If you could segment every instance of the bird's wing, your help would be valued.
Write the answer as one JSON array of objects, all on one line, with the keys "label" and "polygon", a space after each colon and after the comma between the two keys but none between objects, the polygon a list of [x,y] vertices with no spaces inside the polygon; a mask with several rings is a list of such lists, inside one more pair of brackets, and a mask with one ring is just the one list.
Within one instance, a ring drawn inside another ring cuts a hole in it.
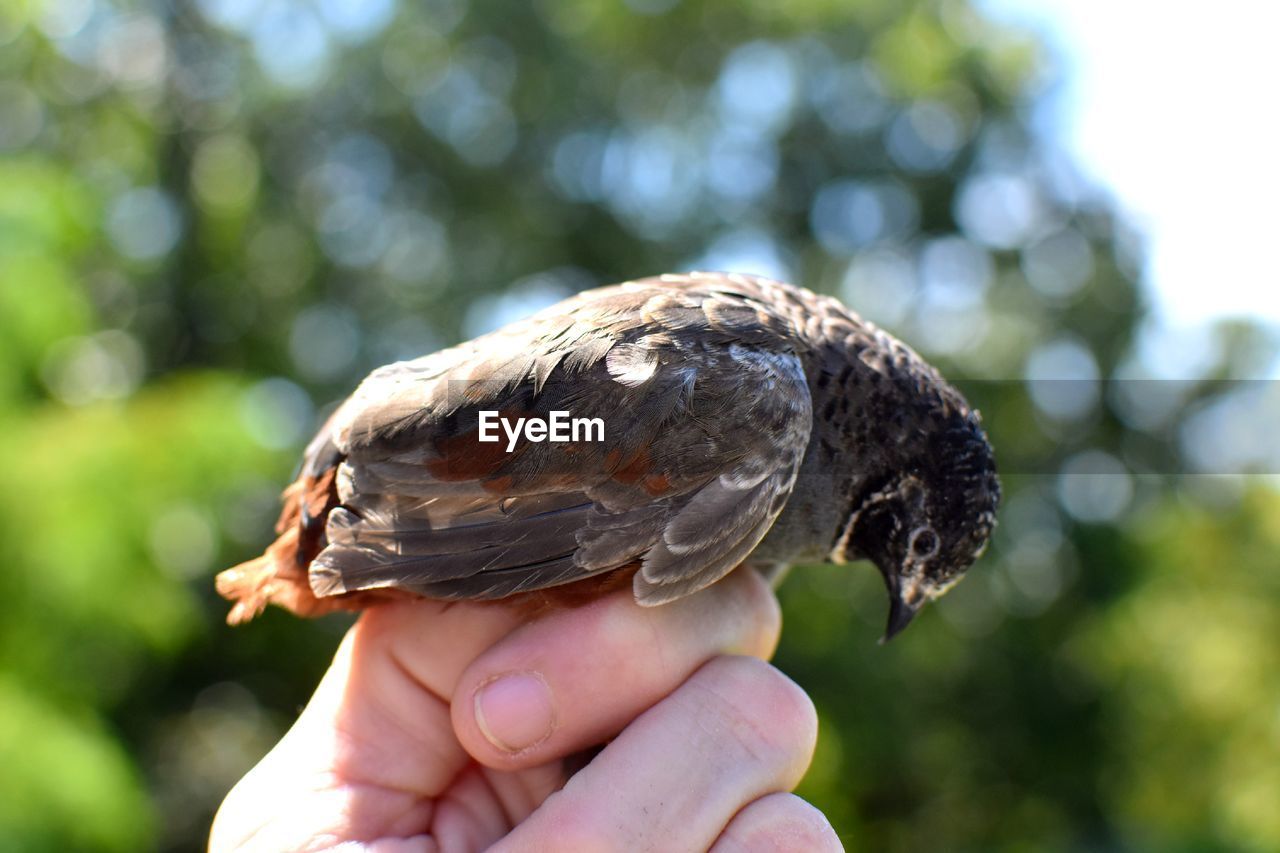
[{"label": "bird's wing", "polygon": [[[311,586],[318,596],[394,587],[444,599],[494,598],[573,582],[625,566],[636,566],[635,595],[645,605],[667,602],[710,584],[742,562],[765,535],[789,496],[811,430],[811,403],[803,369],[779,318],[762,301],[739,293],[642,282],[602,290],[466,346],[376,371],[337,412],[309,450],[304,471],[314,478],[336,465],[337,505],[326,511],[324,548],[310,565]],[[479,441],[479,412],[496,411],[510,422],[519,417],[546,419],[553,410],[603,422],[601,441],[535,442],[522,435],[509,451],[505,432],[494,442]]]}]

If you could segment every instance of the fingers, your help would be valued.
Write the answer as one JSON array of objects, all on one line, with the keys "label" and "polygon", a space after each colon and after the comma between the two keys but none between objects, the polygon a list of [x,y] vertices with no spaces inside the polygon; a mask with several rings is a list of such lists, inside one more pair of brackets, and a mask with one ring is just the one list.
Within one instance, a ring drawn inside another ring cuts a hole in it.
[{"label": "fingers", "polygon": [[[708,849],[744,806],[772,793],[789,790],[799,781],[812,755],[818,723],[810,699],[792,682],[769,664],[750,657],[719,657],[706,664],[672,694],[635,720],[601,753],[513,831],[495,850],[557,849],[576,850],[637,849]],[[743,821],[756,819],[748,809]],[[752,826],[744,821],[744,834]]]},{"label": "fingers", "polygon": [[775,793],[758,799],[747,806],[735,816],[711,849],[711,853],[836,853],[844,849],[832,826],[820,811],[799,797],[788,793]]},{"label": "fingers", "polygon": [[503,770],[535,766],[603,742],[672,691],[709,659],[724,653],[769,657],[776,645],[780,628],[778,604],[766,582],[756,572],[740,571],[696,595],[654,609],[636,605],[629,587],[583,608],[561,611],[519,628],[487,650],[464,671],[455,691],[452,712],[454,729],[461,744],[480,762]]},{"label": "fingers", "polygon": [[364,838],[428,824],[435,816],[429,800],[442,792],[470,760],[452,734],[448,704],[459,675],[475,656],[512,629],[520,617],[508,608],[414,600],[387,604],[368,609],[345,637],[331,665],[301,716],[282,740],[228,795],[215,821],[210,849],[301,849],[308,837]]},{"label": "fingers", "polygon": [[[519,615],[506,608],[468,605],[448,606],[438,602],[415,600],[377,606],[366,611],[344,639],[314,696],[287,735],[229,795],[221,812],[238,816],[234,827],[221,818],[218,828],[225,838],[265,825],[280,826],[283,792],[309,790],[319,780],[349,789],[382,791],[378,798],[366,797],[362,809],[335,807],[327,810],[344,819],[343,832],[358,833],[403,821],[419,821],[423,799],[438,795],[470,759],[453,736],[448,703],[460,673],[474,657],[515,626]],[[304,803],[298,808],[316,809]]]},{"label": "fingers", "polygon": [[[706,660],[725,651],[761,656],[771,655],[780,630],[777,604],[766,584],[753,572],[739,572],[702,593],[662,608],[639,608],[626,590],[581,609],[555,612],[534,623],[521,624],[521,614],[510,607],[416,601],[384,605],[368,610],[348,635],[314,697],[290,733],[228,797],[215,828],[219,840],[266,839],[271,832],[319,832],[335,837],[372,837],[441,822],[445,816],[431,805],[473,756],[492,766],[556,771],[530,782],[528,772],[509,778],[525,780],[506,794],[512,814],[526,814],[560,783],[557,758],[603,741],[676,688]],[[317,827],[317,798],[326,799],[330,822]]]},{"label": "fingers", "polygon": [[448,706],[459,675],[474,657],[512,629],[520,617],[509,609],[471,605],[448,606],[437,602],[411,600],[368,609],[346,637],[334,661],[297,725],[314,756],[323,762],[327,771],[349,783],[371,785],[431,796],[441,791],[468,759],[452,736]]}]

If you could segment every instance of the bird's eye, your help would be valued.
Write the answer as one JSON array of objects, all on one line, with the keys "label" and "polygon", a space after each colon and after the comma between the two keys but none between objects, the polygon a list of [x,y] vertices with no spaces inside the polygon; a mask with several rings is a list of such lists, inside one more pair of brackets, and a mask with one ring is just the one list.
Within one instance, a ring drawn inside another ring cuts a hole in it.
[{"label": "bird's eye", "polygon": [[913,532],[909,542],[909,549],[912,556],[919,558],[926,558],[936,553],[940,544],[938,537],[932,528],[924,527]]}]

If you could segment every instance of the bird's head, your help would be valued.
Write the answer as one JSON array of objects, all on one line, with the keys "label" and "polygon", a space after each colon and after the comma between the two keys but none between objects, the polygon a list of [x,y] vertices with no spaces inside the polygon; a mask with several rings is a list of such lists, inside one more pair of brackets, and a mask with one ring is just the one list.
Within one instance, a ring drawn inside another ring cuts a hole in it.
[{"label": "bird's head", "polygon": [[835,562],[866,558],[876,565],[884,579],[891,600],[884,642],[901,632],[927,601],[937,598],[958,581],[986,547],[994,526],[1000,492],[992,452],[976,413],[954,413],[925,435],[889,473],[866,485],[856,497],[829,556]]}]

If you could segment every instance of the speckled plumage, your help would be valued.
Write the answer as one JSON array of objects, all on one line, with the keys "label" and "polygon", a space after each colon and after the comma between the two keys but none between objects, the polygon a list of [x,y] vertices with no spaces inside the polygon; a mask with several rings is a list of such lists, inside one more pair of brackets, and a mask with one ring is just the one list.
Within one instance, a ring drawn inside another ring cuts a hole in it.
[{"label": "speckled plumage", "polygon": [[[307,449],[300,478],[287,492],[277,541],[263,556],[219,575],[219,591],[236,602],[229,621],[244,621],[273,601],[303,615],[365,605],[384,594],[413,594],[445,599],[499,599],[539,590],[580,589],[595,579],[630,571],[637,601],[655,606],[703,588],[743,563],[771,572],[795,562],[869,558],[880,568],[892,595],[889,634],[901,629],[923,602],[945,590],[981,552],[991,532],[999,491],[990,446],[965,400],[908,347],[831,299],[800,288],[751,276],[694,273],[647,279],[585,292],[519,323],[427,357],[379,368],[340,406]],[[543,417],[555,409],[605,421],[603,442],[494,444],[476,441],[479,411]]]}]

